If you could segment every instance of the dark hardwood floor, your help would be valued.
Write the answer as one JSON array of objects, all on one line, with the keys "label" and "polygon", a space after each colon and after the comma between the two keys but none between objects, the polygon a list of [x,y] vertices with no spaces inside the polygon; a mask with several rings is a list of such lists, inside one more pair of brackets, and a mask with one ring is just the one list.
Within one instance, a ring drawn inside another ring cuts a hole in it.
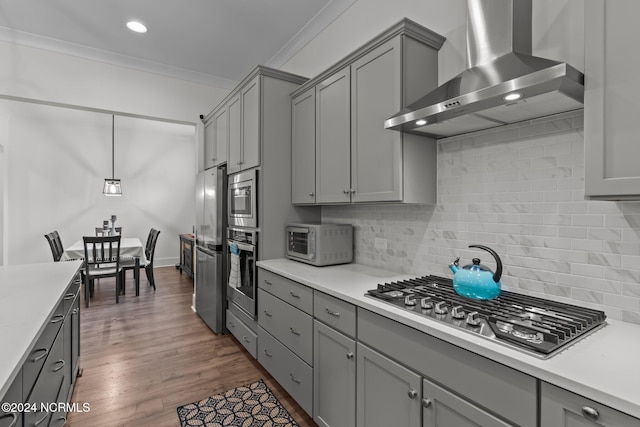
[{"label": "dark hardwood floor", "polygon": [[286,408],[301,426],[317,426],[314,422],[260,365],[250,356],[232,335],[215,335],[191,308],[193,281],[173,267],[161,267],[154,270],[157,289],[154,293],[142,273],[139,298],[135,296],[132,273],[127,274],[127,294],[120,297],[120,304],[115,304],[115,282],[111,279],[102,279],[97,285],[88,310],[82,304],[81,319],[81,354],[80,365],[84,373],[77,381],[71,402],[88,403],[91,409],[86,412],[70,412],[66,426],[80,427],[121,426],[179,426],[176,408],[181,405],[197,401],[234,387],[263,379]]}]

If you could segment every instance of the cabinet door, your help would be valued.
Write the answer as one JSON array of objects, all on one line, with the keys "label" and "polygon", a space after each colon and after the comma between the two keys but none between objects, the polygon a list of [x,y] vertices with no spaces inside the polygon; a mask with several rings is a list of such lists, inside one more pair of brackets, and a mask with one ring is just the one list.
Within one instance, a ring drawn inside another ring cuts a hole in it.
[{"label": "cabinet door", "polygon": [[316,128],[315,124],[316,116],[316,100],[315,87],[303,93],[292,100],[292,204],[301,204],[315,203],[316,169]]},{"label": "cabinet door", "polygon": [[383,122],[401,109],[401,39],[396,37],[351,64],[351,179],[352,187],[355,191],[352,196],[353,202],[402,201],[402,132],[384,129]]},{"label": "cabinet door", "polygon": [[423,397],[421,401],[423,409],[423,427],[446,427],[450,426],[463,427],[507,427],[511,425],[486,412],[460,397],[427,380],[423,380],[423,389],[422,393]]},{"label": "cabinet door", "polygon": [[640,420],[620,412],[611,408],[545,382],[541,382],[541,426],[568,427],[591,427],[598,426],[611,427],[615,426],[634,427],[640,427]]},{"label": "cabinet door", "polygon": [[357,349],[357,427],[380,427],[395,426],[400,427],[419,426],[421,418],[421,408],[420,404],[421,394],[421,377],[413,372],[358,342]]},{"label": "cabinet door", "polygon": [[314,391],[313,395],[314,405],[314,420],[318,425],[328,427],[350,427],[355,425],[356,413],[356,378],[355,341],[316,320],[314,320],[314,355],[313,359]]},{"label": "cabinet door", "polygon": [[316,203],[322,203],[351,202],[350,158],[350,69],[347,68],[331,76],[316,86]]},{"label": "cabinet door", "polygon": [[79,370],[80,346],[80,295],[79,291],[76,297],[70,314],[72,326],[71,359],[71,382],[75,384]]},{"label": "cabinet door", "polygon": [[242,134],[241,107],[240,96],[239,95],[230,100],[228,105],[229,123],[228,133],[229,143],[228,156],[227,173],[230,174],[239,171],[241,166],[241,150]]},{"label": "cabinet door", "polygon": [[212,168],[215,164],[216,159],[215,128],[215,123],[212,121],[210,121],[204,125],[204,169]]},{"label": "cabinet door", "polygon": [[228,139],[228,125],[229,117],[227,108],[223,108],[215,114],[213,118],[215,129],[214,136],[215,134],[215,146],[213,158],[213,165],[216,166],[227,161]]},{"label": "cabinet door", "polygon": [[640,26],[636,25],[636,18],[640,13],[640,2],[633,0],[623,0],[613,1],[596,0],[585,2],[585,100],[584,119],[585,161],[585,194],[590,197],[613,200],[640,199],[640,167],[637,160],[640,156],[640,146],[637,142],[637,136],[640,131],[640,123],[637,118],[637,113],[640,109],[640,81],[637,77],[640,73],[640,57],[628,54],[635,51],[640,34]]},{"label": "cabinet door", "polygon": [[261,110],[260,105],[260,76],[258,76],[241,90],[242,125],[241,148],[240,170],[248,169],[260,165],[260,114]]}]

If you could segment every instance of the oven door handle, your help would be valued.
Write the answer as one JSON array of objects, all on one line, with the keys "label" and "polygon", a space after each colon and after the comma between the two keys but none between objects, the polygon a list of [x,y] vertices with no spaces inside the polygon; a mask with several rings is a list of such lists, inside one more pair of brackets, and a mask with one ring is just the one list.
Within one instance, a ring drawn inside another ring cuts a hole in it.
[{"label": "oven door handle", "polygon": [[309,234],[309,230],[308,228],[292,227],[288,227],[287,230],[287,232],[292,233],[296,233]]},{"label": "oven door handle", "polygon": [[241,250],[251,252],[253,253],[255,249],[255,247],[256,246],[243,243],[236,241],[228,240],[228,245],[234,244]]}]

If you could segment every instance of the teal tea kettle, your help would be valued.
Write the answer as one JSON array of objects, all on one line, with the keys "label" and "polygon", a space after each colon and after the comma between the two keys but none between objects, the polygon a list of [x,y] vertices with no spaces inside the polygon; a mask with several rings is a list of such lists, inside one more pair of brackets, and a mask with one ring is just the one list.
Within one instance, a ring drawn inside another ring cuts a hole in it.
[{"label": "teal tea kettle", "polygon": [[473,258],[472,263],[463,267],[459,267],[459,257],[448,266],[454,274],[453,282],[453,286],[456,293],[464,297],[480,300],[494,299],[500,294],[501,290],[500,278],[502,273],[502,263],[500,258],[496,252],[490,248],[480,245],[470,245],[469,248],[476,248],[484,250],[490,253],[494,258],[497,265],[495,273],[486,267],[480,264],[480,258]]}]

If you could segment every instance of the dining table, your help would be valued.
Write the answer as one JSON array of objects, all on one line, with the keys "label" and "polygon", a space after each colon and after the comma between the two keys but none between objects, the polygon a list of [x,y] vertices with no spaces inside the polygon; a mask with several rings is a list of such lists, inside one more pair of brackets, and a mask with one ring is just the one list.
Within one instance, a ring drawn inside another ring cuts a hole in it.
[{"label": "dining table", "polygon": [[[120,257],[121,263],[128,263],[132,262],[134,266],[134,272],[136,296],[139,296],[140,265],[146,265],[148,262],[145,255],[145,248],[139,238],[135,237],[128,237],[124,238],[121,238],[120,251]],[[60,261],[79,260],[84,260],[84,243],[83,239],[80,239],[64,250]]]}]

